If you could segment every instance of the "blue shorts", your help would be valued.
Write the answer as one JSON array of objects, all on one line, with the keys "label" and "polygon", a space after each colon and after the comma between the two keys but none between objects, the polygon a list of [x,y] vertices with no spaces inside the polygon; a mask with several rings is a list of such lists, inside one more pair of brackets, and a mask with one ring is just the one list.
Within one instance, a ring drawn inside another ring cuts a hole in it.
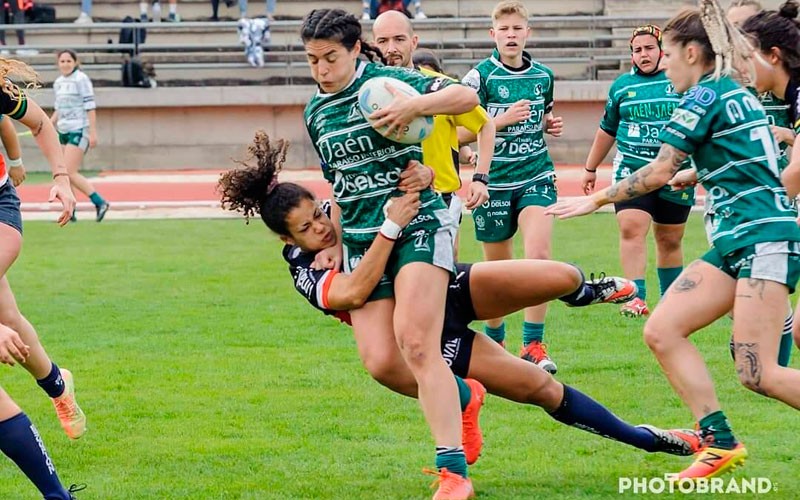
[{"label": "blue shorts", "polygon": [[9,178],[4,185],[0,186],[0,222],[8,225],[14,228],[22,234],[22,220],[21,215],[20,200],[14,187]]}]

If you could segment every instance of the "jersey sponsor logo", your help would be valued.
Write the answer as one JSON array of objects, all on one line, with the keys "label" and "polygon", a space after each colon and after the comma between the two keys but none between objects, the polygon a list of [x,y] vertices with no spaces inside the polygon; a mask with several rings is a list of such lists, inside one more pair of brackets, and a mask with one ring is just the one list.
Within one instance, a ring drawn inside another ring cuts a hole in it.
[{"label": "jersey sponsor logo", "polygon": [[485,220],[483,216],[479,215],[475,217],[475,223],[478,228],[481,229],[485,228]]},{"label": "jersey sponsor logo", "polygon": [[640,129],[639,124],[635,124],[631,123],[633,124],[629,124],[628,129],[628,134],[627,134],[629,138],[639,138],[641,134],[640,133]]},{"label": "jersey sponsor logo", "polygon": [[717,94],[711,89],[706,87],[696,86],[688,90],[684,97],[684,101],[688,102],[693,100],[702,106],[707,106],[714,102]]},{"label": "jersey sponsor logo", "polygon": [[356,137],[350,136],[342,140],[340,138],[330,137],[319,141],[318,146],[323,162],[330,165],[335,161],[344,159],[350,156],[359,156],[373,151],[376,149],[371,137],[367,135],[360,135]]},{"label": "jersey sponsor logo", "polygon": [[677,102],[662,102],[656,103],[642,102],[627,107],[626,112],[630,118],[650,120],[668,118],[672,115],[677,106]]},{"label": "jersey sponsor logo", "polygon": [[414,244],[413,244],[415,252],[430,252],[429,238],[430,234],[424,230],[420,230],[412,233],[412,237],[414,238]]},{"label": "jersey sponsor logo", "polygon": [[674,95],[676,94],[675,91],[674,86],[670,83],[666,84],[665,93],[669,95],[670,94]]},{"label": "jersey sponsor logo", "polygon": [[627,95],[628,98],[632,98],[636,96],[636,91],[629,91],[628,90]]},{"label": "jersey sponsor logo", "polygon": [[351,108],[347,118],[348,123],[360,121],[364,118],[359,108],[358,102],[354,102]]},{"label": "jersey sponsor logo", "polygon": [[446,341],[442,347],[442,356],[449,368],[452,366],[460,351],[461,345],[461,338],[454,338]]},{"label": "jersey sponsor logo", "polygon": [[429,88],[429,93],[435,92],[443,88],[449,83],[447,79],[440,77],[434,79]]},{"label": "jersey sponsor logo", "polygon": [[669,126],[665,126],[664,130],[668,133],[677,137],[684,140],[686,139],[686,135],[682,132]]},{"label": "jersey sponsor logo", "polygon": [[349,257],[348,262],[349,268],[348,272],[352,272],[360,263],[362,259],[362,255],[357,255]]},{"label": "jersey sponsor logo", "polygon": [[435,220],[434,216],[430,214],[418,214],[407,226],[411,226]]},{"label": "jersey sponsor logo", "polygon": [[503,154],[514,155],[525,155],[537,153],[545,147],[544,139],[538,139],[528,142],[504,142],[495,148],[495,156],[499,156]]},{"label": "jersey sponsor logo", "polygon": [[475,90],[479,90],[481,85],[481,81],[480,74],[476,69],[472,69],[464,76],[461,83]]},{"label": "jersey sponsor logo", "polygon": [[679,108],[673,112],[672,118],[672,122],[676,124],[680,125],[690,131],[694,131],[699,122],[701,117],[697,114],[685,109]]},{"label": "jersey sponsor logo", "polygon": [[298,268],[295,283],[296,289],[309,300],[314,299],[314,288],[316,284],[316,280],[314,280],[313,276],[308,269],[302,268]]},{"label": "jersey sponsor logo", "polygon": [[333,186],[334,195],[338,198],[347,194],[351,195],[380,188],[399,185],[401,171],[398,169],[386,172],[378,172],[373,174],[365,173],[344,174],[340,171],[336,171],[336,179]]},{"label": "jersey sponsor logo", "polygon": [[510,96],[510,92],[508,88],[504,86],[500,85],[498,89],[498,93],[501,98],[506,99]]}]

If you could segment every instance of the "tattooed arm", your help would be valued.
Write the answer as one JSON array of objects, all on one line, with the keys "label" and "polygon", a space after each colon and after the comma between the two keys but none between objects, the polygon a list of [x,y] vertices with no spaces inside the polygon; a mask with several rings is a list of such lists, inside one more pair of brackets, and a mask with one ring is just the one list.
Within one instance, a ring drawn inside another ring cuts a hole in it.
[{"label": "tattooed arm", "polygon": [[653,191],[667,184],[679,169],[686,158],[688,154],[668,144],[662,144],[657,158],[646,166],[616,184],[598,192],[591,196],[561,200],[545,209],[545,215],[554,215],[563,219],[592,213],[602,206],[611,203],[629,200]]},{"label": "tattooed arm", "polygon": [[625,201],[635,198],[656,190],[666,185],[679,169],[687,157],[687,153],[683,152],[668,144],[663,143],[655,160],[618,183],[596,193],[593,197],[595,202],[600,206],[610,203]]}]

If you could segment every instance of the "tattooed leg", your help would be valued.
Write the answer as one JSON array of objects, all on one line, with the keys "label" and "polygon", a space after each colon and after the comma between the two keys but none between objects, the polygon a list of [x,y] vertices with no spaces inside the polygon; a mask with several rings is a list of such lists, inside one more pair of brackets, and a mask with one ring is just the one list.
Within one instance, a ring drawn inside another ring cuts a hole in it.
[{"label": "tattooed leg", "polygon": [[800,370],[780,367],[777,362],[777,355],[785,317],[788,291],[785,285],[772,281],[753,278],[742,278],[737,281],[734,311],[734,347],[737,374],[743,386],[755,392],[780,400],[791,406],[800,409]]}]

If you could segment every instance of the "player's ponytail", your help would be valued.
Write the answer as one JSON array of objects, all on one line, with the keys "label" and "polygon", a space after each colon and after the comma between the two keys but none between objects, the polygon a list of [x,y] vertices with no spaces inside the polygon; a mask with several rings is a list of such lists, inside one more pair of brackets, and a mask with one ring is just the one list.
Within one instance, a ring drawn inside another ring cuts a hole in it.
[{"label": "player's ponytail", "polygon": [[[289,143],[281,138],[274,144],[270,143],[269,137],[262,129],[255,133],[254,141],[248,148],[249,157],[245,160],[233,160],[241,166],[220,175],[217,188],[221,195],[222,208],[233,211],[241,212],[249,222],[250,217],[259,214],[269,229],[280,235],[290,236],[286,223],[286,216],[305,199],[314,200],[314,196],[304,187],[294,183],[278,183],[278,175],[284,164]],[[248,163],[255,159],[255,164]]]},{"label": "player's ponytail", "polygon": [[793,80],[800,80],[800,25],[796,18],[798,14],[798,3],[794,1],[787,1],[780,7],[779,11],[770,10],[761,12],[747,19],[742,26],[742,30],[756,39],[759,48],[762,52],[768,53],[774,48],[780,49],[780,58],[785,69]]}]

